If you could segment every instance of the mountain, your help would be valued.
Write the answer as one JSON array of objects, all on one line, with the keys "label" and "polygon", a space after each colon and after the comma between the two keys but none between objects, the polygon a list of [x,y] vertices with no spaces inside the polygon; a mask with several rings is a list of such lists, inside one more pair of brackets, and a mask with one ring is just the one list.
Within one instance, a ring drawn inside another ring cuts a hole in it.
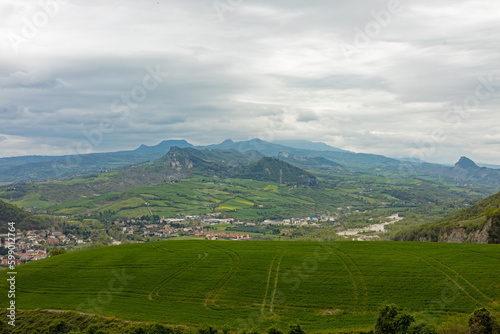
[{"label": "mountain", "polygon": [[[278,143],[272,143],[259,139],[236,142],[229,139],[219,144],[203,146],[194,146],[184,140],[166,140],[154,146],[142,145],[133,151],[125,151],[53,157],[47,156],[32,156],[0,159],[0,184],[34,180],[39,181],[61,179],[103,172],[161,158],[173,147],[186,148],[203,152],[212,152],[209,158],[207,154],[200,156],[201,160],[232,166],[244,165],[257,160],[264,156],[279,158],[301,168],[315,169],[319,171],[338,167],[348,171],[367,173],[385,177],[411,178],[416,177],[435,180],[449,184],[465,184],[496,189],[500,186],[500,170],[479,167],[469,159],[464,157],[453,167],[438,165],[410,159],[400,160],[373,154],[355,153],[334,148],[322,143],[303,141],[282,141]],[[236,156],[235,151],[245,154],[245,156]],[[283,157],[282,152],[288,154],[289,158]],[[156,175],[154,183],[162,175]],[[192,150],[190,156],[197,156]],[[296,146],[291,147],[282,144]]]},{"label": "mountain", "polygon": [[196,147],[201,149],[205,148],[212,149],[234,149],[242,152],[250,150],[254,150],[271,157],[275,157],[282,151],[286,151],[292,154],[302,156],[313,155],[317,156],[327,152],[349,152],[334,148],[323,143],[316,143],[305,141],[284,141],[283,143],[288,142],[292,145],[289,146],[275,142],[273,143],[256,138],[250,140],[235,142],[231,140],[226,140],[219,144]]},{"label": "mountain", "polygon": [[[462,210],[456,214],[439,221],[422,225],[416,228],[401,232],[395,236],[395,240],[404,241],[426,241],[449,242],[474,243],[500,243],[500,192]],[[463,160],[467,165],[473,168],[469,161]]]},{"label": "mountain", "polygon": [[155,161],[153,165],[164,165],[174,169],[180,172],[182,171],[187,173],[210,176],[227,177],[276,182],[289,185],[308,186],[317,186],[319,181],[311,174],[282,160],[269,157],[263,157],[262,154],[254,150],[240,152],[235,150],[207,149],[199,150],[191,148],[184,148],[172,147],[168,153],[163,157]]},{"label": "mountain", "polygon": [[[198,147],[211,149],[218,148],[231,148],[243,152],[249,150],[255,150],[269,157],[278,157],[282,151],[297,157],[320,157],[337,163],[351,169],[366,172],[374,172],[378,169],[391,170],[389,171],[398,172],[402,163],[404,163],[398,160],[379,155],[359,153],[332,149],[325,151],[313,150],[309,149],[295,148],[279,144],[267,142],[259,139],[252,139],[247,141],[235,142],[227,140],[220,144]],[[317,143],[312,143],[315,148],[323,147],[325,146]]]},{"label": "mountain", "polygon": [[47,221],[15,206],[1,200],[0,201],[0,233],[7,233],[8,222],[15,222],[15,228],[23,230],[38,229],[43,229],[48,228],[49,224]]},{"label": "mountain", "polygon": [[455,177],[456,179],[492,185],[496,186],[500,186],[500,171],[484,167],[480,167],[470,159],[466,157],[461,157],[458,161],[453,168],[451,168],[449,176]]},{"label": "mountain", "polygon": [[481,163],[477,163],[478,166],[483,167],[489,168],[492,169],[500,169],[500,165],[490,164]]},{"label": "mountain", "polygon": [[247,141],[243,141],[235,142],[231,140],[226,140],[219,144],[197,147],[203,149],[203,148],[212,149],[231,149],[236,150],[242,152],[250,150],[254,150],[259,152],[267,156],[275,156],[281,151],[287,148],[286,146],[270,143],[260,139],[256,138]]},{"label": "mountain", "polygon": [[183,164],[186,164],[189,159],[196,159],[200,165],[207,163],[213,164],[214,163],[221,164],[230,167],[245,165],[255,161],[263,157],[263,155],[257,151],[253,150],[242,152],[232,149],[203,149],[203,150],[191,148],[183,148],[172,146],[166,155],[165,155],[154,163],[160,163],[177,161],[182,160]]},{"label": "mountain", "polygon": [[284,161],[277,159],[268,157],[264,157],[258,161],[243,167],[237,169],[235,176],[239,178],[250,179],[261,181],[267,181],[276,182],[282,184],[313,187],[318,185],[319,181],[311,174]]},{"label": "mountain", "polygon": [[321,151],[346,152],[348,151],[333,147],[321,142],[313,142],[305,140],[283,140],[279,141],[275,141],[272,143],[285,146],[298,149],[310,150]]},{"label": "mountain", "polygon": [[138,187],[145,187],[154,186],[164,183],[187,179],[196,175],[211,177],[215,175],[219,177],[235,177],[238,173],[237,167],[246,165],[259,159],[263,156],[256,151],[240,152],[233,150],[198,150],[190,147],[182,148],[173,146],[165,155],[155,161],[121,167],[110,172],[95,174],[88,174],[77,180],[32,183],[22,182],[0,187],[1,197],[12,201],[27,196],[34,191],[42,191],[44,200],[60,203],[73,200],[77,200],[130,189]]},{"label": "mountain", "polygon": [[61,157],[47,156],[20,156],[18,157],[14,157],[0,158],[0,168],[4,167],[15,166],[21,165],[29,163],[36,163],[53,160]]},{"label": "mountain", "polygon": [[481,168],[473,162],[473,161],[468,158],[464,156],[463,155],[455,165],[454,168],[459,169],[461,169],[471,171],[475,171]]},{"label": "mountain", "polygon": [[[154,146],[141,145],[141,146],[132,152],[143,154],[150,154],[154,155],[158,154],[162,155],[169,151],[171,147],[175,146],[181,148],[192,147],[194,146],[185,140],[165,140],[160,143]],[[127,153],[131,151],[124,151],[122,152],[116,152],[119,153]]]},{"label": "mountain", "polygon": [[97,153],[76,155],[54,156],[33,156],[6,158],[0,158],[0,183],[8,183],[33,180],[35,181],[59,179],[99,172],[148,161],[154,160],[166,154],[172,146],[183,147],[191,147],[194,146],[184,140],[166,140],[154,146],[150,146],[142,145],[135,150],[104,153]]},{"label": "mountain", "polygon": [[312,168],[320,170],[341,169],[345,167],[338,163],[323,157],[309,156],[308,157],[292,155],[285,151],[281,151],[277,157],[279,159],[287,162],[295,166],[302,168]]},{"label": "mountain", "polygon": [[210,145],[205,148],[216,148],[233,149],[243,152],[249,150],[255,150],[267,156],[283,159],[282,152],[295,157],[291,160],[285,160],[301,168],[315,168],[320,169],[324,168],[321,162],[311,160],[315,158],[322,158],[323,163],[330,161],[346,169],[358,172],[374,174],[389,177],[415,177],[432,178],[438,181],[453,184],[457,183],[500,188],[500,171],[488,168],[481,168],[469,159],[464,157],[453,167],[429,163],[414,159],[395,159],[376,154],[358,153],[332,149],[319,151],[320,148],[325,148],[326,144],[297,141],[287,141],[292,145],[313,148],[309,149],[289,147],[278,143],[271,143],[258,139],[253,139],[246,141],[236,142],[227,140],[217,145]]}]

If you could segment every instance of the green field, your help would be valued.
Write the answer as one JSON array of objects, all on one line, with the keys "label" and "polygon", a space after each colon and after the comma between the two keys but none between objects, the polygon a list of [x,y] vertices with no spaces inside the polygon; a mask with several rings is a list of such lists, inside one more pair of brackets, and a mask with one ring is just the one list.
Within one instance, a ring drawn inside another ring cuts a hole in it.
[{"label": "green field", "polygon": [[[373,330],[379,306],[389,302],[409,310],[418,319],[437,324],[454,315],[465,317],[480,306],[498,314],[500,310],[500,249],[499,245],[378,242],[335,242],[329,243],[297,242],[164,241],[159,242],[107,247],[78,251],[23,265],[17,268],[16,299],[18,309],[66,309],[140,321],[150,321],[198,327],[204,324],[220,327],[228,324],[233,330],[256,329],[261,332],[273,325],[285,329],[289,324],[298,323],[308,332],[334,332],[338,330]],[[0,292],[6,296],[6,270],[0,273]],[[7,300],[3,298],[1,307],[7,307]]]}]

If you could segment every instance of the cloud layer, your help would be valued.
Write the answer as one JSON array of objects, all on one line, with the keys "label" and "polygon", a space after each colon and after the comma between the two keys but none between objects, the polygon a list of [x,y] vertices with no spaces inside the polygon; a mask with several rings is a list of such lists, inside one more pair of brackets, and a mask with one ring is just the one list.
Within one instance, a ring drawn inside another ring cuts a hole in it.
[{"label": "cloud layer", "polygon": [[269,141],[283,139],[307,139],[354,151],[376,153],[396,157],[417,157],[431,162],[453,163],[463,154],[479,162],[500,164],[500,43],[500,7],[496,1],[373,1],[276,1],[236,0],[176,1],[75,1],[49,0],[20,2],[12,0],[0,4],[0,89],[0,156],[106,151],[132,148],[171,138],[184,138],[195,144],[216,143],[228,138],[242,140],[258,137]]}]

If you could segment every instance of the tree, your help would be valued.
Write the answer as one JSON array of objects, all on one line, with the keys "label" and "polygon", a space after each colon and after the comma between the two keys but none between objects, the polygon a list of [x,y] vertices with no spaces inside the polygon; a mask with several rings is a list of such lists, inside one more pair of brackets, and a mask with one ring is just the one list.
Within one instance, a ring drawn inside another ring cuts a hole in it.
[{"label": "tree", "polygon": [[469,326],[468,333],[473,334],[493,334],[494,327],[496,327],[495,320],[491,315],[489,311],[484,308],[479,308],[481,309],[476,309],[473,313],[469,318],[468,323]]},{"label": "tree", "polygon": [[63,249],[56,248],[52,250],[49,253],[50,256],[54,256],[59,255],[66,253],[67,252]]},{"label": "tree", "polygon": [[375,327],[375,334],[393,334],[406,333],[408,330],[411,324],[415,321],[413,317],[405,313],[401,313],[395,305],[386,305],[381,309],[380,314]]}]

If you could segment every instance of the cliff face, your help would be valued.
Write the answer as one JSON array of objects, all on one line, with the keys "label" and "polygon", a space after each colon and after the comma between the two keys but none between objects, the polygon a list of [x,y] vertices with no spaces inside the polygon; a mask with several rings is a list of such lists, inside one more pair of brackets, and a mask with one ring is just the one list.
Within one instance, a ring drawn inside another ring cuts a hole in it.
[{"label": "cliff face", "polygon": [[[482,228],[478,230],[468,231],[465,227],[461,227],[455,228],[440,235],[437,242],[458,243],[480,243],[485,244],[489,243],[489,232],[492,226],[492,220],[487,221]],[[430,242],[432,241],[430,237],[419,237],[418,241]]]},{"label": "cliff face", "polygon": [[484,243],[484,244],[488,243],[488,236],[489,236],[488,232],[490,229],[492,224],[491,220],[486,223],[482,229],[475,231],[467,232],[466,228],[462,227],[454,229],[449,232],[444,234],[439,238],[439,242],[458,243]]}]

